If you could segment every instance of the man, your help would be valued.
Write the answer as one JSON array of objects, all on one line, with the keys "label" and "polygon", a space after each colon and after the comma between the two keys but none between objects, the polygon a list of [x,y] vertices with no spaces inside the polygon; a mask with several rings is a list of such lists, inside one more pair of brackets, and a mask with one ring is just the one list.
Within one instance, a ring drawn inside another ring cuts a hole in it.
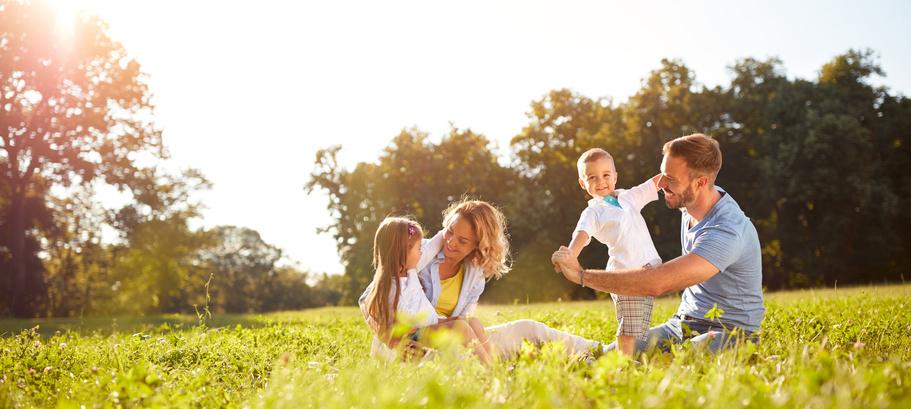
[{"label": "man", "polygon": [[[668,207],[682,209],[681,236],[683,255],[658,266],[616,271],[583,269],[572,251],[563,246],[551,256],[553,263],[569,280],[601,291],[628,296],[657,296],[684,289],[681,303],[676,314],[663,324],[649,330],[648,341],[636,343],[638,352],[655,345],[666,347],[671,343],[680,343],[688,339],[695,344],[707,345],[712,352],[731,345],[737,336],[754,338],[764,314],[761,278],[761,251],[756,229],[731,196],[714,184],[722,162],[718,142],[701,134],[695,134],[675,139],[665,144],[658,188],[662,190]],[[719,318],[715,313],[719,310],[724,311]]]}]

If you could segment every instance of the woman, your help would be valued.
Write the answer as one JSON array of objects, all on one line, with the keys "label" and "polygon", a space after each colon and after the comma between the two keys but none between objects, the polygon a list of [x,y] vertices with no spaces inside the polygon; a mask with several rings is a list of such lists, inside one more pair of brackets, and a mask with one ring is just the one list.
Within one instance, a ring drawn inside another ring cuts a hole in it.
[{"label": "woman", "polygon": [[[444,213],[443,248],[428,265],[420,270],[418,276],[424,291],[439,316],[464,318],[474,325],[480,325],[480,321],[472,317],[486,282],[493,278],[499,278],[510,270],[508,262],[509,244],[505,233],[506,219],[500,211],[484,201],[464,199],[451,205]],[[600,343],[550,328],[542,323],[531,320],[518,320],[484,329],[494,354],[503,357],[517,355],[524,339],[536,344],[548,342],[564,342],[568,356],[583,353],[601,347]],[[373,351],[387,356],[391,353],[385,346],[374,341]],[[366,297],[362,296],[359,302],[362,306]]]}]

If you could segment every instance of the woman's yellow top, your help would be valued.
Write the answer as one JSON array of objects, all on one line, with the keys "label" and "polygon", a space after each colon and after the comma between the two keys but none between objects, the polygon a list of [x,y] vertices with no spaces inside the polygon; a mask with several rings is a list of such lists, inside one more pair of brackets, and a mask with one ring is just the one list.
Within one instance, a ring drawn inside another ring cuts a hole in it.
[{"label": "woman's yellow top", "polygon": [[447,317],[451,316],[457,304],[461,290],[464,273],[464,263],[456,275],[445,280],[441,280],[441,292],[436,305],[435,309],[438,315]]}]

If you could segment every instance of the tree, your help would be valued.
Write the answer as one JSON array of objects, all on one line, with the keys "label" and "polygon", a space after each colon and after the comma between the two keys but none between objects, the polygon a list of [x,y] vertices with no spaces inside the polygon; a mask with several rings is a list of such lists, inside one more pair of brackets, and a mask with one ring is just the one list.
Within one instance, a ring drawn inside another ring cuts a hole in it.
[{"label": "tree", "polygon": [[[499,297],[503,301],[513,301],[517,298],[550,299],[561,297],[590,297],[593,292],[580,289],[559,275],[555,275],[549,255],[561,245],[567,245],[572,237],[572,230],[589,197],[578,185],[577,160],[582,153],[592,148],[600,147],[614,153],[625,152],[629,142],[624,135],[621,111],[616,108],[609,99],[590,99],[566,89],[552,91],[530,105],[529,124],[511,142],[517,172],[521,177],[511,202],[522,204],[507,214],[513,225],[513,245],[517,254],[516,267],[522,276],[507,276],[502,284],[507,287]],[[606,252],[586,248],[579,257],[587,265],[605,265],[607,259]],[[615,157],[619,163],[623,158]]]},{"label": "tree", "polygon": [[116,311],[110,303],[112,298],[111,287],[114,283],[111,277],[112,247],[102,241],[103,236],[102,228],[106,223],[106,211],[99,204],[95,197],[95,191],[90,185],[70,187],[65,198],[53,198],[50,202],[54,220],[51,231],[45,235],[46,241],[44,263],[47,269],[46,278],[48,289],[47,317],[85,316]]},{"label": "tree", "polygon": [[[703,88],[702,92],[696,92],[697,84],[695,74],[680,61],[663,59],[659,69],[653,70],[647,78],[643,79],[641,89],[622,106],[625,138],[627,142],[619,152],[616,163],[620,177],[629,185],[642,182],[660,172],[663,144],[678,137],[695,133],[704,133],[710,137],[723,123],[723,108],[712,106],[712,92]],[[679,222],[678,212],[667,212],[666,206],[652,204],[642,209],[642,214],[652,232],[652,239],[663,260],[670,260],[680,255]]]},{"label": "tree", "polygon": [[200,172],[194,169],[186,169],[180,175],[160,174],[155,170],[148,170],[139,177],[134,192],[136,202],[110,214],[110,222],[120,233],[124,243],[115,250],[113,266],[117,300],[124,310],[139,313],[167,313],[185,311],[195,305],[200,306],[205,305],[205,286],[209,275],[200,261],[200,252],[211,244],[211,235],[201,229],[194,231],[190,229],[190,221],[200,216],[201,204],[193,200],[193,194],[201,190],[210,189],[211,185]]},{"label": "tree", "polygon": [[[201,258],[207,270],[211,272],[212,278],[209,289],[211,299],[210,306],[219,311],[235,313],[248,313],[259,312],[283,306],[271,300],[276,290],[271,287],[278,276],[276,265],[282,255],[282,250],[263,241],[258,232],[247,228],[231,226],[219,226],[210,231],[214,235],[212,246],[202,251]],[[302,275],[298,274],[302,283],[306,278]],[[293,284],[286,277],[285,284]]]},{"label": "tree", "polygon": [[318,151],[314,170],[305,189],[311,192],[316,189],[325,189],[330,196],[329,211],[336,221],[324,231],[334,230],[341,260],[345,266],[345,283],[341,303],[353,305],[372,279],[374,272],[371,265],[374,234],[380,222],[388,215],[407,214],[414,216],[432,235],[441,229],[442,213],[449,203],[465,194],[497,204],[502,203],[514,183],[510,170],[499,164],[490,147],[490,142],[483,136],[470,131],[453,128],[438,144],[429,143],[427,134],[417,129],[406,129],[393,139],[375,163],[360,163],[351,171],[341,168],[336,158],[341,145]]},{"label": "tree", "polygon": [[165,156],[160,133],[150,122],[152,110],[150,95],[138,63],[128,57],[122,45],[110,39],[106,33],[107,27],[98,17],[82,14],[76,17],[71,26],[59,23],[52,8],[43,2],[4,0],[0,5],[0,142],[0,180],[9,194],[3,222],[10,235],[10,267],[6,281],[10,284],[3,295],[10,315],[34,316],[27,299],[37,296],[26,292],[29,275],[36,272],[26,266],[29,254],[37,249],[27,247],[30,227],[25,212],[26,196],[40,183],[66,186],[95,179],[123,188],[129,187],[139,167],[136,162],[143,153],[156,158]]},{"label": "tree", "polygon": [[[885,126],[877,112],[888,99],[883,90],[872,87],[865,81],[870,75],[882,73],[871,52],[850,51],[822,67],[817,84],[804,80],[788,81],[780,71],[777,59],[762,63],[746,59],[734,67],[731,115],[738,128],[738,132],[758,158],[753,180],[755,191],[751,201],[758,211],[761,240],[764,244],[765,280],[768,285],[805,286],[837,282],[859,282],[871,267],[882,276],[896,256],[894,243],[899,240],[892,225],[898,216],[899,197],[886,169],[890,165],[882,159],[900,151],[896,129]],[[891,129],[890,134],[882,134],[881,129]]]}]

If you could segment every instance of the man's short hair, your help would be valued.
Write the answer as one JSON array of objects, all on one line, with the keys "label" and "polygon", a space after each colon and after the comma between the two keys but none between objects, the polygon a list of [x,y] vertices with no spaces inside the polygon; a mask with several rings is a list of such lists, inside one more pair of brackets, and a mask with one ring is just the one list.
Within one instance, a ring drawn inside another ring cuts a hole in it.
[{"label": "man's short hair", "polygon": [[722,156],[719,144],[716,140],[712,139],[700,133],[690,135],[677,138],[666,143],[663,148],[663,154],[682,159],[686,162],[689,176],[691,180],[701,176],[706,176],[713,185],[716,177],[722,166]]},{"label": "man's short hair", "polygon": [[610,159],[616,171],[616,165],[612,156],[606,151],[600,148],[593,148],[583,153],[580,157],[577,162],[577,167],[580,179],[583,177],[584,165],[606,157]]}]

